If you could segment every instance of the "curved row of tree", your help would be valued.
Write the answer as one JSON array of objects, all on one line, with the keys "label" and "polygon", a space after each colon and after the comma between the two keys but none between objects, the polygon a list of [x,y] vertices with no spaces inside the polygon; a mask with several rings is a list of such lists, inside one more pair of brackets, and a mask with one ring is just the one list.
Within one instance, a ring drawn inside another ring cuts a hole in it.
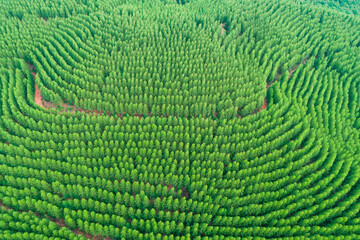
[{"label": "curved row of tree", "polygon": [[[0,17],[9,27],[0,26],[0,239],[89,239],[99,237],[107,239],[356,239],[360,233],[359,148],[359,48],[358,19],[279,1],[239,1],[235,3],[204,1],[152,1],[145,3],[130,1],[126,4],[115,1],[86,1],[36,2],[33,6],[10,4],[0,8]],[[75,110],[66,112],[58,108],[39,106],[34,99],[36,82],[44,99],[60,106],[62,102],[70,103]],[[266,109],[259,111],[265,99],[268,104]]]}]

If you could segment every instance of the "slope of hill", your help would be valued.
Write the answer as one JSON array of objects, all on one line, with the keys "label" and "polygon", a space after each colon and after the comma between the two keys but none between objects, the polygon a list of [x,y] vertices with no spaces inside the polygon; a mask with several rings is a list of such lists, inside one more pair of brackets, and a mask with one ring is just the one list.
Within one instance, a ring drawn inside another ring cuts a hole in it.
[{"label": "slope of hill", "polygon": [[296,0],[294,1],[300,3],[304,4],[308,4],[330,9],[333,10],[352,15],[354,15],[358,16],[360,13],[360,1],[358,0]]},{"label": "slope of hill", "polygon": [[59,0],[0,0],[0,50],[0,239],[255,239],[358,239],[360,234],[360,154],[359,129],[360,89],[360,20],[356,17],[281,0],[212,1],[208,0],[179,1]]}]

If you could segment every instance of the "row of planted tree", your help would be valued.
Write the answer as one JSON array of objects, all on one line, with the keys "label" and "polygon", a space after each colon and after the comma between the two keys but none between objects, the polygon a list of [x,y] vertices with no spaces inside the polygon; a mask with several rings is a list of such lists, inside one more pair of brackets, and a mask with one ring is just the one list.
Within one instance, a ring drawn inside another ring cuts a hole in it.
[{"label": "row of planted tree", "polygon": [[[33,6],[10,4],[0,8],[1,17],[11,28],[0,27],[0,89],[1,93],[0,106],[0,239],[86,239],[99,237],[110,239],[355,239],[360,234],[359,205],[358,122],[359,33],[356,19],[317,9],[269,0],[264,2],[240,1],[233,4],[196,1],[153,1],[147,3],[106,1],[101,4],[91,0],[75,2],[68,0],[48,6],[37,0]],[[40,89],[44,102],[56,107],[41,106],[34,100],[35,83]],[[68,103],[73,109],[60,109],[63,102]],[[265,99],[269,106],[260,112]]]}]

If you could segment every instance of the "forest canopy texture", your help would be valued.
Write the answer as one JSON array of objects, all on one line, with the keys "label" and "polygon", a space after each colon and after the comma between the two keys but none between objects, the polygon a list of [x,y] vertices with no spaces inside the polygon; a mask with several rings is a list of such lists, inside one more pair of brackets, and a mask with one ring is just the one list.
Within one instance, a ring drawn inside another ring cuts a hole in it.
[{"label": "forest canopy texture", "polygon": [[256,0],[145,0],[0,0],[0,240],[21,240],[147,239],[186,240],[212,239],[217,240],[254,239],[360,239],[360,135],[360,22],[358,1]]}]

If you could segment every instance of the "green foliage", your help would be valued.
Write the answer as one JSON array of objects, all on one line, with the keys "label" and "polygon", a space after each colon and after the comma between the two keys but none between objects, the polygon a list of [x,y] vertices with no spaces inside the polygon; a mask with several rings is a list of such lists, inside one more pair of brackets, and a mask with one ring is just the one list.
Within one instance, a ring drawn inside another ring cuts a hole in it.
[{"label": "green foliage", "polygon": [[359,15],[360,13],[360,1],[358,0],[295,0],[295,2],[304,3],[322,7],[323,8],[334,10],[348,14],[355,15]]},{"label": "green foliage", "polygon": [[[357,17],[306,5],[283,1],[214,1],[202,0],[180,1],[126,1],[108,0],[24,1],[0,0],[0,58],[0,239],[282,239],[357,239],[360,233],[359,136],[360,23]],[[355,15],[356,1],[352,4],[341,1],[339,7],[349,6]]]}]

